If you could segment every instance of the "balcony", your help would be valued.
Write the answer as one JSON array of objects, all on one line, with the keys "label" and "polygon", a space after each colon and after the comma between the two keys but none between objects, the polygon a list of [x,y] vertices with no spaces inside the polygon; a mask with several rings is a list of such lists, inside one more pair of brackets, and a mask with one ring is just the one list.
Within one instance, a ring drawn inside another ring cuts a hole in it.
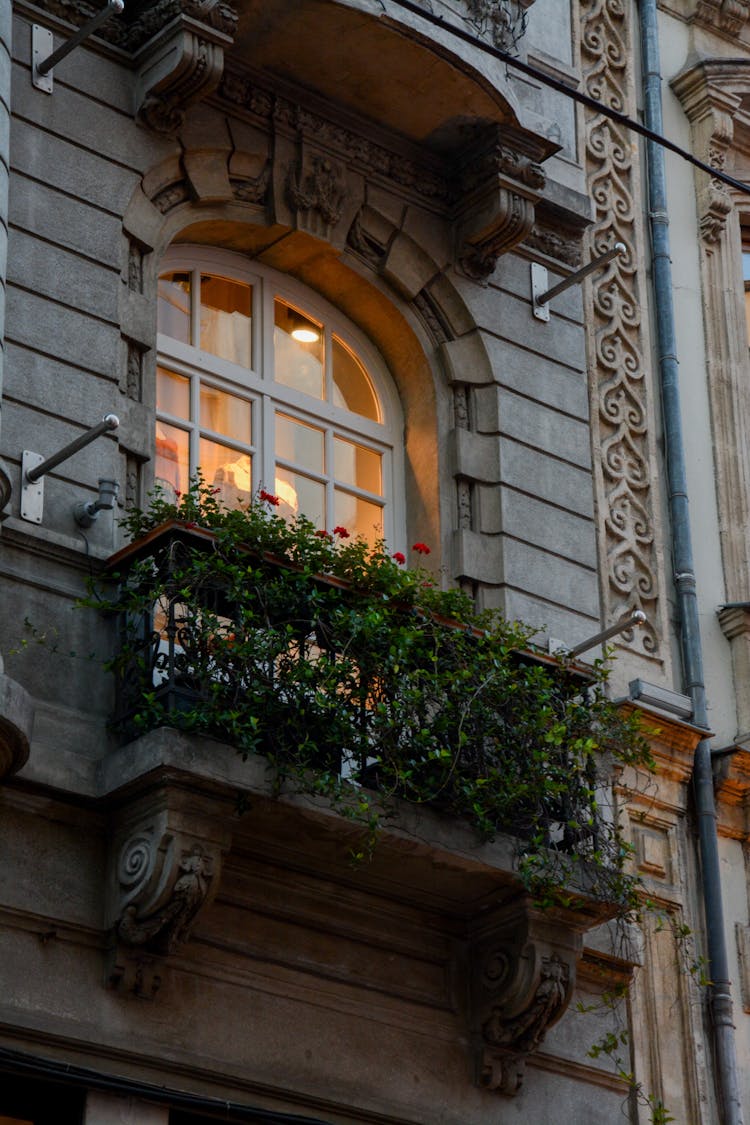
[{"label": "balcony", "polygon": [[[134,541],[110,560],[111,608],[118,616],[121,646],[113,665],[117,683],[116,727],[123,744],[106,767],[115,810],[109,920],[115,939],[110,982],[142,994],[150,991],[162,960],[186,942],[197,919],[208,919],[224,858],[236,845],[332,881],[399,902],[439,903],[447,933],[467,950],[468,1027],[479,1085],[510,1095],[519,1088],[525,1059],[568,1007],[586,929],[632,908],[635,890],[624,871],[622,843],[613,818],[603,811],[612,763],[638,761],[644,752],[632,717],[622,716],[604,697],[598,672],[564,665],[531,649],[527,630],[476,615],[461,594],[438,591],[425,570],[407,570],[382,549],[318,533],[302,520],[291,527],[257,504],[247,512],[223,513],[203,497],[200,507],[164,506],[134,528]],[[253,811],[247,824],[226,811],[238,792]],[[351,856],[361,861],[352,877]]]}]

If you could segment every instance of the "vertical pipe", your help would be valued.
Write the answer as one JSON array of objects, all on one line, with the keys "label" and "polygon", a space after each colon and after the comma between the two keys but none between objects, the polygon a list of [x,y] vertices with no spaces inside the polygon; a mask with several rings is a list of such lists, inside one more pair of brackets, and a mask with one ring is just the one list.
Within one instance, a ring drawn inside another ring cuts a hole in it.
[{"label": "vertical pipe", "polygon": [[[11,53],[12,31],[12,4],[0,1],[0,432],[2,423],[2,397],[5,348],[5,313],[8,225],[9,145],[10,127]],[[10,481],[0,459],[0,514],[10,498]]]},{"label": "vertical pipe", "polygon": [[[681,633],[684,685],[693,702],[695,724],[708,729],[708,719],[688,501],[685,447],[680,404],[668,222],[664,152],[661,147],[648,140],[646,156],[650,228],[651,234],[654,305],[662,399],[665,449],[672,534],[673,564]],[[707,738],[700,741],[694,756],[693,782],[697,816],[710,983],[709,990],[713,1026],[717,1092],[723,1125],[743,1125],[743,1115],[739,1092],[727,950],[724,927],[716,812],[713,784],[710,743]],[[657,134],[663,132],[656,0],[640,0],[644,106],[644,123]]]}]

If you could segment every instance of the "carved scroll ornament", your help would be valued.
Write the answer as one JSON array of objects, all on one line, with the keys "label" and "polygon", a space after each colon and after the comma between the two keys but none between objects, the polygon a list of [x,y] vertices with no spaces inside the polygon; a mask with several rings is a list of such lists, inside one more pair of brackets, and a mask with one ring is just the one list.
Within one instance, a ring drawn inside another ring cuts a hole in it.
[{"label": "carved scroll ornament", "polygon": [[581,943],[579,935],[559,920],[552,921],[521,901],[501,911],[493,929],[486,930],[473,950],[474,977],[472,990],[478,1081],[485,1089],[512,1096],[519,1091],[523,1082],[526,1057],[540,1046],[547,1032],[563,1016],[572,995]]},{"label": "carved scroll ornament", "polygon": [[[650,390],[646,377],[645,356],[648,352],[642,315],[643,302],[637,265],[641,255],[637,175],[629,134],[613,121],[591,111],[586,120],[586,166],[588,187],[596,212],[593,252],[603,252],[619,241],[628,246],[628,255],[615,261],[586,284],[591,413],[594,448],[598,453],[595,468],[604,533],[600,537],[601,568],[604,575],[603,598],[608,623],[637,608],[646,612],[649,624],[636,635],[625,636],[624,642],[650,656],[661,657],[658,557],[655,542],[655,498],[651,487],[654,444]],[[585,93],[622,112],[632,103],[632,50],[630,40],[630,9],[618,0],[581,0],[582,56]]]},{"label": "carved scroll ornament", "polygon": [[528,155],[516,150],[493,130],[488,139],[462,156],[463,169],[459,177],[456,229],[459,261],[466,274],[476,280],[485,281],[494,269],[498,258],[524,240],[533,228],[536,203],[545,184],[545,174],[540,165]]},{"label": "carved scroll ornament", "polygon": [[207,899],[220,858],[216,850],[208,848],[205,844],[166,834],[158,838],[153,832],[143,831],[130,838],[122,848],[118,866],[118,878],[123,894],[123,905],[116,927],[118,937],[128,945],[140,946],[161,954],[172,953],[189,938],[192,923]]}]

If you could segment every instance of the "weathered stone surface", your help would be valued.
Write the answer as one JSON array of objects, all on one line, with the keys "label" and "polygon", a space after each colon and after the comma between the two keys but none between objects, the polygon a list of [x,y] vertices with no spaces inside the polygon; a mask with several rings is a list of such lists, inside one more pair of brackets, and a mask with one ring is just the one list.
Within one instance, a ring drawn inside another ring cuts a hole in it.
[{"label": "weathered stone surface", "polygon": [[0,663],[0,780],[22,768],[28,758],[33,727],[34,707],[30,696],[19,684],[4,673]]}]

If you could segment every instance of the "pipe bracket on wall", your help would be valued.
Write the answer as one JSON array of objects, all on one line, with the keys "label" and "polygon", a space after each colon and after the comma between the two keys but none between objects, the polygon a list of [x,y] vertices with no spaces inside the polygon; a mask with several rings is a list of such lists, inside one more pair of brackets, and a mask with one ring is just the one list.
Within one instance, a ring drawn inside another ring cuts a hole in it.
[{"label": "pipe bracket on wall", "polygon": [[548,270],[539,263],[531,263],[531,282],[532,310],[534,317],[545,322],[550,320],[549,302],[556,296],[580,282],[591,273],[604,266],[616,257],[625,255],[627,251],[625,244],[618,242],[606,252],[593,259],[587,264],[565,278],[554,286],[548,287]]},{"label": "pipe bracket on wall", "polygon": [[82,434],[53,455],[47,458],[35,452],[24,450],[22,454],[21,477],[21,495],[20,514],[22,519],[38,524],[42,523],[44,500],[44,475],[101,435],[119,427],[119,419],[113,414],[107,414],[101,421]]},{"label": "pipe bracket on wall", "polygon": [[32,63],[31,74],[33,87],[50,94],[53,92],[53,68],[58,63],[112,16],[121,14],[124,9],[124,0],[109,0],[106,5],[55,50],[52,32],[46,28],[36,24],[32,25]]}]

